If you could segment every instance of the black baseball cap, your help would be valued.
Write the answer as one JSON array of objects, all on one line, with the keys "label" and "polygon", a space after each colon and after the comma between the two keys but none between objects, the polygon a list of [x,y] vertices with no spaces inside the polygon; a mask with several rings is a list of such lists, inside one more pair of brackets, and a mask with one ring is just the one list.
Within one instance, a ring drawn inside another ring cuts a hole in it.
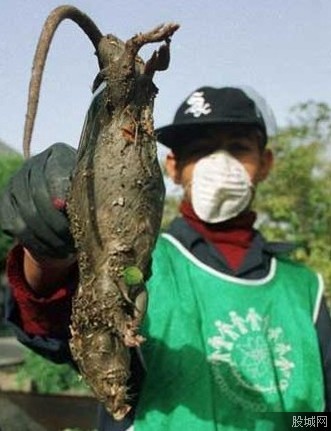
[{"label": "black baseball cap", "polygon": [[[159,142],[172,149],[178,148],[185,139],[186,135],[192,136],[204,129],[204,126],[223,124],[233,124],[250,125],[255,126],[261,130],[265,138],[265,144],[269,135],[275,133],[276,125],[273,114],[263,98],[254,90],[249,87],[225,87],[217,88],[207,86],[199,88],[190,94],[186,100],[180,105],[176,113],[172,124],[156,129],[157,139]],[[269,129],[274,129],[273,133],[269,133]]]}]

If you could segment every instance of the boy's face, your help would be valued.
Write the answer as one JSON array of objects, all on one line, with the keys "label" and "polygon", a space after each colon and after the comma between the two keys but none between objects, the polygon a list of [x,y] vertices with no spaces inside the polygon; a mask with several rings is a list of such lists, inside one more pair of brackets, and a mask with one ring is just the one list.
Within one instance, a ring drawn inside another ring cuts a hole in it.
[{"label": "boy's face", "polygon": [[186,199],[191,200],[190,190],[193,172],[194,167],[198,160],[216,151],[223,150],[227,152],[239,161],[244,167],[248,173],[252,182],[255,186],[267,177],[272,165],[272,154],[270,150],[262,147],[262,135],[257,129],[247,126],[230,125],[228,126],[219,126],[211,128],[206,137],[194,140],[185,145],[185,151],[176,156],[172,153],[169,154],[166,161],[167,172],[176,184],[180,184],[184,189]]}]

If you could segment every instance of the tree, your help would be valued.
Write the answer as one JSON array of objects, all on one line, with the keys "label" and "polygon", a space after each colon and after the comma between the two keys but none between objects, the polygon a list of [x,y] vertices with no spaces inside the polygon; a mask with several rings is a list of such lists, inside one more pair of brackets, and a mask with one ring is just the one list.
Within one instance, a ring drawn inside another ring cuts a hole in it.
[{"label": "tree", "polygon": [[[0,194],[1,194],[10,177],[17,171],[22,164],[23,160],[22,156],[17,153],[7,151],[0,154]],[[12,239],[0,231],[0,271],[2,272],[4,268],[5,260],[8,251],[12,244]]]},{"label": "tree", "polygon": [[300,246],[294,254],[295,258],[306,263],[322,273],[326,281],[329,295],[331,286],[331,200],[330,196],[331,176],[331,157],[329,145],[331,134],[331,109],[325,104],[312,101],[295,106],[292,110],[293,121],[286,127],[281,130],[271,145],[275,155],[275,166],[268,180],[260,186],[256,202],[256,208],[261,215],[260,222],[260,228],[269,240],[293,241]]},{"label": "tree", "polygon": [[[275,165],[267,181],[260,185],[254,205],[259,215],[258,226],[269,241],[287,241],[294,242],[299,245],[293,257],[304,262],[323,274],[331,301],[331,200],[330,196],[331,180],[331,109],[327,104],[309,101],[297,105],[290,110],[291,117],[288,125],[281,129],[278,134],[269,144],[275,155]],[[163,223],[163,227],[167,226],[169,222],[178,212],[179,195],[169,195],[166,199]]]},{"label": "tree", "polygon": [[76,370],[70,364],[61,364],[53,363],[30,350],[26,349],[24,353],[24,362],[20,367],[17,374],[17,380],[18,388],[22,388],[29,382],[35,393],[46,394],[50,394],[61,393],[70,391],[76,394],[86,395],[90,395],[91,392],[85,382],[81,379]]},{"label": "tree", "polygon": [[168,195],[166,197],[163,214],[162,221],[162,229],[166,230],[170,223],[179,213],[178,209],[180,201],[180,196],[178,195]]}]

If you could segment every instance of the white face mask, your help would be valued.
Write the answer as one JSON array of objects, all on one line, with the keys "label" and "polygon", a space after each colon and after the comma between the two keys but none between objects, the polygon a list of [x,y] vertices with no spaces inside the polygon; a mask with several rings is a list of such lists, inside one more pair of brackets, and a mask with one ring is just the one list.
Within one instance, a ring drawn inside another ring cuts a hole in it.
[{"label": "white face mask", "polygon": [[243,165],[237,160],[226,152],[222,151],[218,151],[200,159],[195,165],[192,178],[191,192],[193,209],[200,219],[209,223],[215,223],[225,221],[236,216],[246,208],[251,201],[253,193],[253,186],[248,173]]}]

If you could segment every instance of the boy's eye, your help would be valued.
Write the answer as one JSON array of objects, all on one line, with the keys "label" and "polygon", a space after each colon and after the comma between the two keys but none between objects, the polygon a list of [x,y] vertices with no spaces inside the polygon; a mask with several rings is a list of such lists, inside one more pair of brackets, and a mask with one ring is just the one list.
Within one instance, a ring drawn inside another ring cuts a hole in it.
[{"label": "boy's eye", "polygon": [[193,151],[192,151],[191,155],[196,158],[199,158],[207,156],[207,155],[212,153],[216,150],[215,149],[214,147],[210,147],[206,145],[207,146],[201,147],[203,148],[198,148]]},{"label": "boy's eye", "polygon": [[233,142],[229,144],[229,151],[232,152],[246,152],[250,150],[250,146],[249,145],[242,142]]}]

